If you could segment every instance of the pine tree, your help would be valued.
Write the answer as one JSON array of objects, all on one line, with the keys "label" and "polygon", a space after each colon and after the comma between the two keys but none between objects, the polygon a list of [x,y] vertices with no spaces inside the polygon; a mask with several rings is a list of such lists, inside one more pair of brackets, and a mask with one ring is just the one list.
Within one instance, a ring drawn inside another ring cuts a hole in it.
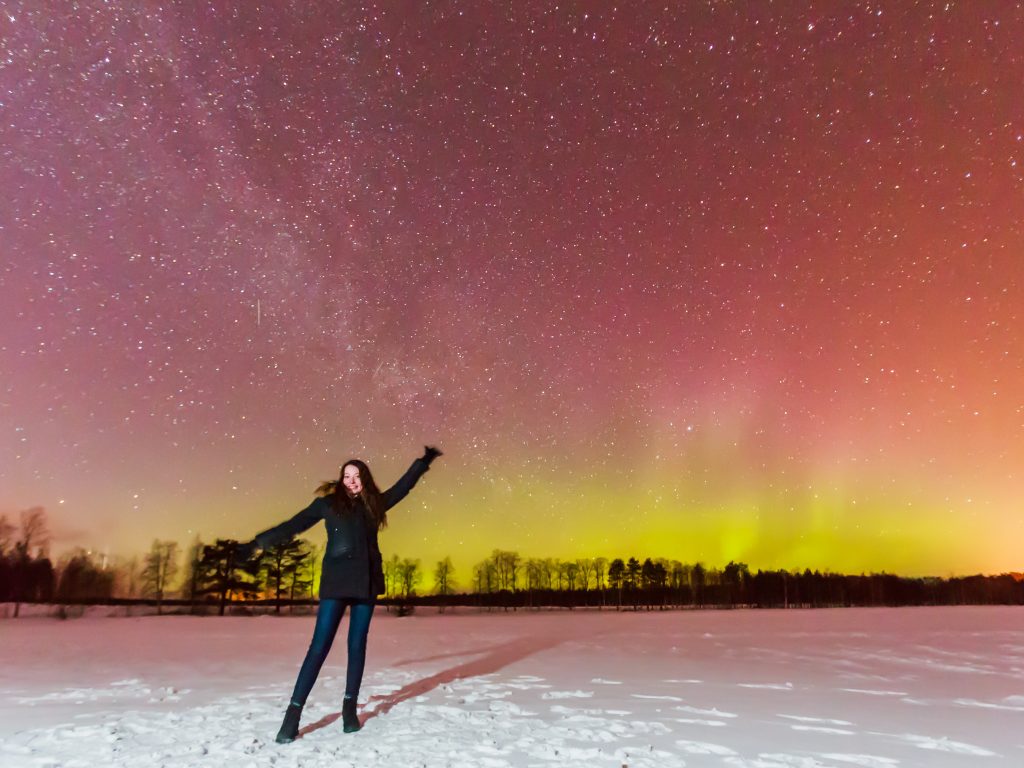
[{"label": "pine tree", "polygon": [[256,598],[260,590],[260,563],[258,557],[248,561],[239,560],[235,555],[239,542],[228,539],[217,539],[214,544],[204,546],[199,564],[198,594],[216,595],[218,599],[219,615],[223,616],[229,599],[238,596],[248,599]]}]

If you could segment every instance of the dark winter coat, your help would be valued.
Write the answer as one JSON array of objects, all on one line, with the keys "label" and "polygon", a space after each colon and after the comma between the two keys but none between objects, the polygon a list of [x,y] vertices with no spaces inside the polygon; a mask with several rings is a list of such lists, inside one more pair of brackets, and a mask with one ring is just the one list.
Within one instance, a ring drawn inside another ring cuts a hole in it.
[{"label": "dark winter coat", "polygon": [[[315,499],[310,505],[288,520],[257,535],[254,540],[264,549],[289,540],[323,519],[327,530],[327,545],[323,561],[319,594],[321,598],[354,598],[367,599],[383,593],[385,589],[381,554],[378,543],[378,529],[362,502],[357,502],[351,512],[336,512],[332,495]],[[385,511],[393,507],[407,495],[419,479],[430,468],[427,462],[417,458],[399,481],[382,494],[382,504]]]}]

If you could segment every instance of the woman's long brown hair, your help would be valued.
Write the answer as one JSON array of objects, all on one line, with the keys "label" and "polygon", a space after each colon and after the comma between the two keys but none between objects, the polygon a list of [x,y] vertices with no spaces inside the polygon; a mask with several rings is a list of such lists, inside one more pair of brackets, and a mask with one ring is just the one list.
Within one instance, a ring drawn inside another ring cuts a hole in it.
[{"label": "woman's long brown hair", "polygon": [[[368,466],[360,459],[350,459],[342,464],[337,480],[324,482],[316,489],[318,494],[325,497],[331,497],[332,506],[338,514],[350,514],[354,512],[357,500],[361,500],[368,511],[370,519],[375,523],[378,530],[387,526],[387,517],[382,494],[375,482]],[[358,469],[363,488],[357,497],[350,497],[342,481],[345,468],[350,465]]]}]

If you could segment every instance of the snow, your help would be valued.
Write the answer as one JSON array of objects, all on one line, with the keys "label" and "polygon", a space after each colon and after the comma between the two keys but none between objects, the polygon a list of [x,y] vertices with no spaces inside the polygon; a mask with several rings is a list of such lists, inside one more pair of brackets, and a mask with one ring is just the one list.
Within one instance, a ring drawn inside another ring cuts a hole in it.
[{"label": "snow", "polygon": [[344,683],[345,645],[341,632],[304,712],[301,738],[291,745],[273,741],[314,623],[311,616],[207,617],[163,616],[0,619],[0,767],[161,766],[180,768],[204,766],[478,766],[490,768],[560,765],[597,767],[724,766],[756,768],[1018,766],[1024,763],[1024,610],[1010,607],[803,610],[799,611],[571,612],[420,612],[400,619],[379,609],[371,627],[369,656],[360,704],[363,731],[344,735],[340,725],[340,699]]}]

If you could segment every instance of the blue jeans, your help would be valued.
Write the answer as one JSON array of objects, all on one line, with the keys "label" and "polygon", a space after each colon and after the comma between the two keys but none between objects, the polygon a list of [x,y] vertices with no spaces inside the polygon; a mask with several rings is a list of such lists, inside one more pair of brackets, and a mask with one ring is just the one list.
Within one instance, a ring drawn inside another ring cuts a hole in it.
[{"label": "blue jeans", "polygon": [[365,600],[352,598],[334,599],[320,599],[313,637],[298,676],[291,700],[292,704],[303,706],[315,682],[324,661],[330,649],[346,607],[351,605],[351,611],[348,635],[348,659],[345,698],[357,699],[365,664],[367,637],[376,599]]}]

